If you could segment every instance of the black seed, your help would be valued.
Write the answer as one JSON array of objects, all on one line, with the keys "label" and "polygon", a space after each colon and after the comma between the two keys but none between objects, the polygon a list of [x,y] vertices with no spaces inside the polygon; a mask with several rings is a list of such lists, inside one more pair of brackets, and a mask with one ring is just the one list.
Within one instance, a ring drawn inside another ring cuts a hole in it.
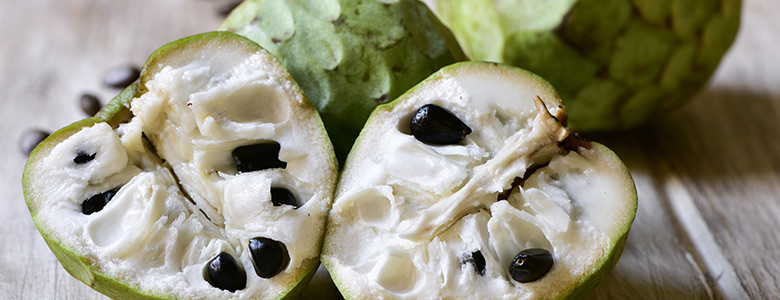
[{"label": "black seed", "polygon": [[85,114],[89,116],[94,116],[102,107],[102,106],[98,98],[94,95],[87,93],[82,94],[79,101],[80,107]]},{"label": "black seed", "polygon": [[205,280],[215,287],[226,291],[234,292],[245,288],[247,279],[243,269],[232,256],[225,252],[221,252],[221,253],[208,262],[203,271],[203,276]]},{"label": "black seed", "polygon": [[103,82],[106,86],[114,88],[124,88],[128,86],[138,79],[140,75],[140,71],[137,67],[131,66],[122,66],[110,70],[105,74],[103,78]]},{"label": "black seed", "polygon": [[238,172],[250,172],[273,168],[286,168],[287,163],[279,160],[280,144],[273,142],[238,147],[232,151],[232,155],[235,161]]},{"label": "black seed", "polygon": [[432,104],[428,104],[418,109],[411,120],[410,127],[412,135],[420,141],[425,143],[445,145],[450,144],[457,144],[473,131],[450,111],[437,105]]},{"label": "black seed", "polygon": [[28,156],[38,144],[42,141],[49,136],[49,133],[45,131],[37,129],[27,129],[21,136],[19,140],[19,147],[22,153]]},{"label": "black seed", "polygon": [[464,260],[460,263],[465,263],[467,262],[472,264],[475,270],[475,272],[481,276],[484,276],[485,274],[486,261],[482,253],[478,249],[478,251],[466,254]]},{"label": "black seed", "polygon": [[509,273],[514,280],[525,283],[537,280],[545,275],[553,266],[553,258],[551,252],[547,250],[539,248],[533,248],[529,249],[526,249],[519,252],[509,267]]},{"label": "black seed", "polygon": [[294,195],[291,191],[285,188],[276,187],[272,187],[270,193],[271,191],[271,200],[274,206],[289,205],[293,206],[297,209],[300,205],[298,204]]},{"label": "black seed", "polygon": [[109,201],[118,193],[114,190],[110,190],[99,194],[94,195],[87,199],[82,202],[82,210],[83,214],[89,215],[102,210]]},{"label": "black seed", "polygon": [[83,164],[88,162],[92,160],[96,157],[96,153],[89,154],[85,152],[81,151],[77,151],[77,155],[74,159],[75,164]]},{"label": "black seed", "polygon": [[257,237],[249,240],[249,249],[250,249],[254,264],[254,268],[257,275],[263,278],[271,278],[284,270],[289,262],[289,255],[285,245],[281,242],[262,237]]}]

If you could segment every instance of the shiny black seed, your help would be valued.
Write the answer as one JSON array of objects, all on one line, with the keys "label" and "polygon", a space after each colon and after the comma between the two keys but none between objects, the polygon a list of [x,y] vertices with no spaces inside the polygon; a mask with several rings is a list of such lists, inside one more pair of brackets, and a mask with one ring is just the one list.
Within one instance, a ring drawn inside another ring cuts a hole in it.
[{"label": "shiny black seed", "polygon": [[289,262],[289,255],[285,245],[281,242],[262,237],[257,237],[249,240],[249,248],[253,259],[255,272],[259,276],[263,278],[271,278],[284,270]]},{"label": "shiny black seed", "polygon": [[73,161],[77,164],[83,164],[88,162],[92,160],[96,157],[96,153],[89,154],[85,152],[81,151],[79,151]]},{"label": "shiny black seed", "polygon": [[520,251],[514,259],[509,267],[509,273],[513,279],[519,282],[531,282],[537,280],[545,275],[553,266],[553,260],[552,253],[547,250],[539,248],[533,248]]},{"label": "shiny black seed", "polygon": [[99,194],[94,195],[87,199],[82,202],[82,210],[83,214],[89,215],[96,212],[101,211],[110,200],[115,196],[117,192],[113,190],[110,190]]},{"label": "shiny black seed", "polygon": [[418,109],[412,118],[410,124],[410,129],[413,136],[418,140],[425,143],[444,145],[453,144],[457,144],[473,131],[449,110],[434,104],[427,104]]},{"label": "shiny black seed", "polygon": [[245,288],[247,279],[246,274],[243,269],[231,255],[225,252],[221,252],[221,253],[208,262],[203,271],[203,276],[205,280],[215,287],[226,291],[234,292]]},{"label": "shiny black seed", "polygon": [[86,93],[82,94],[79,101],[80,107],[85,114],[89,116],[94,116],[102,107],[101,103],[97,97],[91,94]]},{"label": "shiny black seed", "polygon": [[122,66],[110,70],[104,74],[103,80],[103,84],[109,87],[116,88],[125,88],[131,84],[140,77],[140,69],[136,67],[132,66]]},{"label": "shiny black seed", "polygon": [[271,187],[271,200],[274,206],[280,206],[284,204],[293,206],[297,209],[300,205],[298,204],[294,195],[291,191],[285,188],[275,187]]},{"label": "shiny black seed", "polygon": [[263,143],[238,147],[232,151],[232,155],[235,161],[238,172],[249,172],[273,168],[286,168],[287,163],[279,160],[280,144],[273,142],[269,143]]},{"label": "shiny black seed", "polygon": [[22,134],[19,140],[19,147],[22,153],[28,156],[38,144],[42,141],[49,136],[49,133],[45,131],[37,129],[29,129]]}]

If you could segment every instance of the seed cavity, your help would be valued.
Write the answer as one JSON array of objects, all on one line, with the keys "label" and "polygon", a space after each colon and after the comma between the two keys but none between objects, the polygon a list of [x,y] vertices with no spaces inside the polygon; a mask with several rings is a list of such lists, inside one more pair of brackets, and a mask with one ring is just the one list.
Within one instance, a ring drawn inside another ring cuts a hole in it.
[{"label": "seed cavity", "polygon": [[472,264],[476,273],[481,276],[485,276],[486,261],[482,253],[479,250],[475,252],[467,253],[464,258],[461,262],[463,264],[468,263]]},{"label": "seed cavity", "polygon": [[540,169],[549,166],[549,161],[547,162],[533,165],[527,169],[522,177],[515,177],[512,183],[510,188],[498,194],[497,201],[507,200],[513,191],[517,188],[523,186],[526,180]]},{"label": "seed cavity", "polygon": [[261,237],[255,237],[249,241],[249,249],[253,259],[255,272],[259,277],[266,278],[271,278],[279,273],[286,268],[290,260],[288,252],[284,243],[272,239]]},{"label": "seed cavity", "polygon": [[108,190],[108,191],[95,195],[94,195],[87,199],[82,202],[82,213],[86,215],[90,215],[96,212],[101,211],[110,200],[116,195],[117,191],[113,190]]},{"label": "seed cavity", "polygon": [[78,151],[73,161],[77,164],[84,164],[88,162],[93,160],[96,156],[96,153],[94,153],[90,154],[84,151]]},{"label": "seed cavity", "polygon": [[226,291],[234,292],[245,288],[247,279],[243,269],[231,255],[225,252],[222,252],[207,263],[203,270],[203,276],[205,280],[215,287]]},{"label": "seed cavity", "polygon": [[520,251],[509,266],[509,272],[512,278],[517,281],[523,283],[531,282],[539,279],[545,275],[553,267],[553,259],[552,254],[550,251],[540,248],[531,248]]},{"label": "seed cavity", "polygon": [[262,143],[237,147],[232,151],[232,155],[235,161],[238,172],[249,172],[275,168],[286,168],[287,163],[279,160],[280,144],[273,142],[269,142],[265,143]]},{"label": "seed cavity", "polygon": [[290,205],[297,209],[301,206],[298,204],[294,194],[289,190],[285,188],[277,187],[272,187],[270,191],[271,193],[271,199],[273,206]]},{"label": "seed cavity", "polygon": [[451,112],[443,107],[433,104],[427,104],[418,109],[411,119],[410,124],[410,130],[412,135],[418,140],[425,143],[441,145],[448,145],[460,143],[466,136],[472,132],[472,129]]}]

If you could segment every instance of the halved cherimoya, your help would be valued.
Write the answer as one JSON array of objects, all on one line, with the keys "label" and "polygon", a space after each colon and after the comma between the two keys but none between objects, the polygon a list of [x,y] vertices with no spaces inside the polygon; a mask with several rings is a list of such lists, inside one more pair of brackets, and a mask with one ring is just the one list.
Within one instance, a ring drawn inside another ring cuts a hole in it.
[{"label": "halved cherimoya", "polygon": [[524,70],[491,63],[467,62],[446,67],[393,102],[374,111],[349,156],[338,185],[321,258],[342,293],[349,299],[535,299],[578,298],[589,292],[613,267],[620,255],[637,208],[636,190],[628,171],[615,154],[601,144],[581,140],[564,127],[566,114],[556,93],[546,81]]},{"label": "halved cherimoya", "polygon": [[154,52],[145,65],[140,80],[123,92],[95,117],[79,121],[58,131],[38,146],[28,161],[23,180],[26,202],[39,231],[67,271],[91,287],[111,297],[122,299],[277,299],[292,294],[307,281],[316,269],[326,220],[338,172],[332,148],[319,116],[283,67],[255,43],[229,32],[205,33],[175,41]]}]

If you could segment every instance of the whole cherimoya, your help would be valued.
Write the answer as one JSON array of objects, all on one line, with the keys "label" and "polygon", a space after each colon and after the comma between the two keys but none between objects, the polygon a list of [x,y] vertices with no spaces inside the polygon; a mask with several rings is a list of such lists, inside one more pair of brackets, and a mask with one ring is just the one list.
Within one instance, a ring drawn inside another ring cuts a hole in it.
[{"label": "whole cherimoya", "polygon": [[451,29],[471,59],[501,62],[527,69],[549,80],[560,93],[570,115],[570,126],[577,131],[602,131],[630,128],[664,115],[687,101],[704,87],[735,38],[739,26],[741,5],[741,0],[502,0],[428,0]]},{"label": "whole cherimoya", "polygon": [[284,68],[269,54],[252,41],[232,33],[211,32],[174,41],[153,53],[143,68],[141,78],[109,103],[97,116],[74,123],[54,133],[34,150],[25,168],[23,180],[25,196],[32,218],[51,250],[70,274],[98,291],[116,299],[276,299],[293,294],[306,283],[318,265],[322,237],[336,179],[337,166],[332,148],[317,113]]},{"label": "whole cherimoya", "polygon": [[440,68],[466,58],[451,33],[429,10],[425,5],[415,0],[380,1],[376,0],[247,0],[235,9],[219,28],[243,35],[255,41],[277,57],[288,70],[320,113],[340,161],[345,159],[368,116],[377,105],[391,101]]},{"label": "whole cherimoya", "polygon": [[564,126],[566,114],[556,93],[546,81],[524,70],[492,63],[467,62],[446,67],[391,103],[379,107],[373,112],[348,158],[338,185],[321,258],[342,293],[349,299],[553,299],[582,297],[600,282],[618,260],[637,209],[636,190],[628,171],[615,154],[602,145],[577,138]]}]

